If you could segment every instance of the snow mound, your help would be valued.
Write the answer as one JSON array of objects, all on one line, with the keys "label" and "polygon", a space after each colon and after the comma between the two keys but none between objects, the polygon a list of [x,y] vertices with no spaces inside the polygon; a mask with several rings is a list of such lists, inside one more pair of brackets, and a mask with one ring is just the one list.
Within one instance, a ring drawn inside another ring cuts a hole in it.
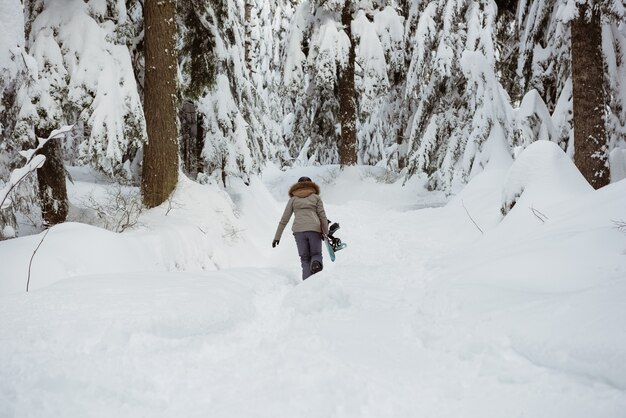
[{"label": "snow mound", "polygon": [[537,204],[543,206],[553,204],[592,190],[590,186],[569,158],[558,145],[549,141],[541,140],[533,143],[524,150],[512,166],[506,178],[503,191],[501,212],[505,215],[509,214],[515,205],[519,204],[523,207],[532,207]]}]

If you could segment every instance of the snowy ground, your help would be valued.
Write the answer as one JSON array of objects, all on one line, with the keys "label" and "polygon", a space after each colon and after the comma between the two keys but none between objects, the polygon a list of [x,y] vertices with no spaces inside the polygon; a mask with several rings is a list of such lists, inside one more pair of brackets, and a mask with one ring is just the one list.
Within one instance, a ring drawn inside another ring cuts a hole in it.
[{"label": "snowy ground", "polygon": [[[0,243],[0,417],[164,416],[175,417],[626,417],[626,235],[616,229],[613,221],[626,220],[626,180],[594,192],[581,185],[556,156],[555,161],[537,162],[533,168],[550,167],[539,180],[528,175],[521,158],[512,169],[487,170],[445,206],[442,195],[424,192],[417,181],[404,186],[377,182],[374,170],[354,169],[339,173],[335,167],[302,168],[284,173],[270,169],[248,187],[233,183],[228,195],[215,187],[184,182],[178,193],[178,205],[167,214],[165,207],[142,215],[141,226],[119,235],[75,223],[53,228],[34,259],[30,293],[23,292],[28,261],[41,236],[27,237]],[[350,245],[333,264],[326,260],[324,271],[301,283],[295,245],[287,230],[276,250],[269,247],[290,186],[300,175],[309,175],[321,185],[328,216],[342,225],[340,237]],[[504,220],[499,212],[504,197],[518,189],[525,191]],[[71,189],[75,200],[95,185],[79,175]],[[556,176],[568,180],[556,186],[545,180]],[[485,233],[479,232],[467,213]]]}]

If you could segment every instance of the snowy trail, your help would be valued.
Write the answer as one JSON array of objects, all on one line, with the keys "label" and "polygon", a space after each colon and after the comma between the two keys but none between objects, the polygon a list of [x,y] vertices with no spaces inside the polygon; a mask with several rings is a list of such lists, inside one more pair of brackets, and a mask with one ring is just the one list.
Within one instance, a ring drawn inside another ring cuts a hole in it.
[{"label": "snowy trail", "polygon": [[[27,294],[0,296],[0,417],[83,417],[87,416],[246,417],[625,417],[626,385],[619,366],[607,371],[601,361],[580,362],[581,357],[599,355],[620,365],[617,356],[624,345],[620,334],[615,333],[615,346],[601,342],[566,352],[567,339],[549,346],[541,325],[561,316],[569,321],[568,308],[585,309],[585,290],[557,299],[554,295],[515,290],[486,284],[458,283],[450,277],[449,263],[473,244],[477,233],[465,218],[453,217],[439,209],[414,209],[402,202],[347,199],[342,202],[330,195],[326,205],[328,215],[342,224],[340,236],[350,247],[339,253],[337,263],[326,261],[324,271],[301,284],[295,246],[286,232],[278,250],[270,253],[275,267],[227,269],[210,273],[132,273],[74,278]],[[593,289],[601,296],[622,292],[626,294],[626,286]]]}]

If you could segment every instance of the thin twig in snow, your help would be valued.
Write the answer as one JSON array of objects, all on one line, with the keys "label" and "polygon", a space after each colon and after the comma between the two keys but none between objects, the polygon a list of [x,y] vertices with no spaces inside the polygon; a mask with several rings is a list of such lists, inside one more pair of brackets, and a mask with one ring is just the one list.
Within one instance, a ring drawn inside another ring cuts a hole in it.
[{"label": "thin twig in snow", "polygon": [[531,206],[530,209],[535,216],[543,223],[545,223],[545,221],[549,219],[547,216],[538,210]]},{"label": "thin twig in snow", "polygon": [[26,292],[30,291],[29,290],[29,286],[31,275],[31,269],[33,260],[38,250],[39,249],[50,230],[51,229],[46,229],[46,231],[43,236],[39,243],[35,249],[30,259],[28,270],[28,276],[26,288]]},{"label": "thin twig in snow", "polygon": [[184,207],[184,205],[175,200],[174,197],[176,190],[175,191],[174,189],[168,198],[168,207],[166,211],[165,216],[169,214],[171,210],[176,209],[180,209]]},{"label": "thin twig in snow", "polygon": [[625,232],[626,234],[626,222],[624,221],[617,221],[613,220],[612,222],[613,222],[615,226],[620,232]]},{"label": "thin twig in snow", "polygon": [[468,216],[474,224],[476,227],[481,233],[482,234],[484,234],[483,230],[482,230],[474,220],[470,214],[468,210],[465,206],[463,200],[461,202],[463,207],[465,210]]}]

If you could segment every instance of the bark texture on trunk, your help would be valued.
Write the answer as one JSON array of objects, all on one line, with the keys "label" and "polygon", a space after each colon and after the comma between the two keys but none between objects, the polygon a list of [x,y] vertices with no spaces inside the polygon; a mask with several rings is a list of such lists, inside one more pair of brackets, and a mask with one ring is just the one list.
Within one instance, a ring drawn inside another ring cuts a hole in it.
[{"label": "bark texture on trunk", "polygon": [[352,37],[351,30],[352,15],[351,10],[351,0],[346,0],[342,13],[342,22],[344,29],[350,40],[350,45],[348,61],[345,67],[340,70],[338,91],[340,108],[341,134],[339,149],[340,164],[343,166],[348,165],[355,165],[357,161],[356,126],[356,99],[354,79],[355,63],[355,49]]},{"label": "bark texture on trunk", "polygon": [[246,35],[245,42],[245,49],[244,56],[247,67],[248,65],[248,70],[252,72],[254,69],[250,65],[250,49],[252,44],[251,35],[251,24],[250,26],[252,10],[252,5],[250,1],[246,1],[245,6],[244,15],[244,19],[246,31],[245,30]]},{"label": "bark texture on trunk", "polygon": [[191,178],[195,178],[201,170],[202,166],[201,159],[201,154],[203,146],[203,138],[202,115],[197,112],[197,108],[194,103],[188,101],[183,104],[179,114],[181,136],[180,134],[180,148],[182,167],[183,172]]},{"label": "bark texture on trunk", "polygon": [[176,0],[146,0],[144,7],[145,45],[145,69],[144,103],[148,140],[144,146],[142,180],[142,193],[144,204],[148,207],[155,207],[167,200],[177,184],[178,175],[177,107],[176,100],[177,90],[176,15]]},{"label": "bark texture on trunk", "polygon": [[605,126],[603,78],[604,77],[600,12],[594,9],[589,20],[585,15],[588,8],[580,6],[580,18],[571,23],[571,40],[573,95],[574,153],[575,164],[590,184],[596,189],[608,184],[610,180],[608,164]]},{"label": "bark texture on trunk", "polygon": [[[38,189],[38,194],[41,206],[43,219],[46,225],[53,225],[62,223],[66,220],[68,212],[68,199],[61,142],[57,139],[54,139],[47,142],[38,153],[44,155],[46,159],[42,167],[37,169]],[[44,132],[36,130],[37,137],[47,138],[51,131]]]}]

